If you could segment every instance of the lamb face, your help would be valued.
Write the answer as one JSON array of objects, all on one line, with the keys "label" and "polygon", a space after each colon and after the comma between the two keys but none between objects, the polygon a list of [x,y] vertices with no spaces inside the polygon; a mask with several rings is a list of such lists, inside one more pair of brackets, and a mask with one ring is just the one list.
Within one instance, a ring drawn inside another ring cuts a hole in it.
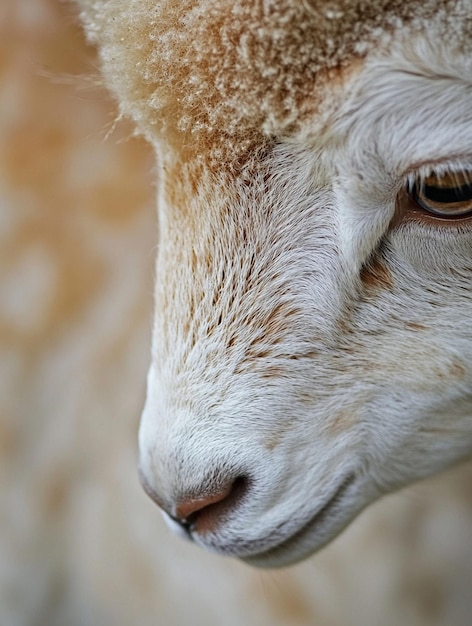
[{"label": "lamb face", "polygon": [[157,148],[159,164],[159,235],[154,332],[147,398],[140,429],[140,471],[144,487],[166,512],[170,525],[204,547],[263,566],[278,566],[297,561],[323,546],[376,498],[471,455],[472,446],[471,396],[472,392],[472,203],[469,184],[472,171],[472,73],[470,1],[442,2],[380,3],[363,13],[343,1],[326,8],[324,3],[231,2],[128,3],[119,26],[110,27],[110,10],[119,11],[121,0],[103,4],[84,2],[89,26],[101,44],[105,69],[125,112],[132,115]]}]

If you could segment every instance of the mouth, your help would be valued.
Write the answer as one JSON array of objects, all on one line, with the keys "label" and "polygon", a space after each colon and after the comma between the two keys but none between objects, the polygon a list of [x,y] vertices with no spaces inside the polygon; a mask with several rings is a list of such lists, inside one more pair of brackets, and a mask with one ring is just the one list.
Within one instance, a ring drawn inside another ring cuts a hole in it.
[{"label": "mouth", "polygon": [[319,508],[315,514],[294,533],[280,543],[269,549],[259,553],[242,557],[242,560],[251,565],[268,568],[286,566],[298,561],[312,552],[321,548],[347,525],[353,516],[346,517],[344,512],[346,499],[352,490],[352,486],[355,481],[355,475],[351,474],[343,480],[330,498]]}]

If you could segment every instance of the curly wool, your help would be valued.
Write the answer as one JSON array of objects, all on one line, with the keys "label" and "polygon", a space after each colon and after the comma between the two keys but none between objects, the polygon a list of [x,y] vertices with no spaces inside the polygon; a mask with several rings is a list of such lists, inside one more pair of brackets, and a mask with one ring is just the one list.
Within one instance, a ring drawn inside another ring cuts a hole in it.
[{"label": "curly wool", "polygon": [[133,118],[141,131],[151,139],[188,155],[204,155],[211,160],[237,159],[257,147],[265,146],[272,138],[296,132],[308,117],[316,114],[327,83],[333,81],[343,69],[381,43],[393,31],[409,23],[412,29],[424,27],[425,20],[442,10],[450,14],[458,4],[452,0],[375,0],[365,1],[339,0],[328,2],[320,0],[165,0],[78,0],[89,37],[99,45],[105,75],[110,87],[117,95],[123,114]]}]

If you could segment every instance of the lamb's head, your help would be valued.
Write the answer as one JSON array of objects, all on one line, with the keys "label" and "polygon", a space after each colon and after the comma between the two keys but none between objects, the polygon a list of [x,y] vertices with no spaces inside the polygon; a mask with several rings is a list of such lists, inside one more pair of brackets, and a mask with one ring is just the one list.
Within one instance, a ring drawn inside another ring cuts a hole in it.
[{"label": "lamb's head", "polygon": [[312,0],[113,0],[106,2],[83,0],[89,30],[99,41],[107,77],[123,108],[157,147],[159,163],[159,239],[154,334],[146,404],[140,430],[140,471],[145,489],[167,512],[169,523],[204,547],[266,566],[287,564],[306,556],[338,533],[362,508],[382,494],[437,471],[472,453],[471,397],[472,393],[472,119],[471,0],[374,0],[370,3]]}]

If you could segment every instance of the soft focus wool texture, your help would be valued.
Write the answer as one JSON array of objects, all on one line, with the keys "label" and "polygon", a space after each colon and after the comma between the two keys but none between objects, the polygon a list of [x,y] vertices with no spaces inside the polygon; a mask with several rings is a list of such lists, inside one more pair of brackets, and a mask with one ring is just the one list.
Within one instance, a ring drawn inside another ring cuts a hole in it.
[{"label": "soft focus wool texture", "polygon": [[148,148],[131,138],[131,129],[122,128],[105,140],[117,111],[103,90],[83,88],[84,82],[68,76],[96,76],[97,60],[85,46],[72,10],[52,0],[17,0],[0,5],[0,241],[0,388],[0,623],[10,626],[147,626],[154,625],[239,626],[243,624],[321,626],[469,626],[472,612],[472,509],[470,464],[371,507],[339,540],[309,562],[287,571],[267,574],[207,554],[170,536],[155,507],[142,492],[136,477],[136,428],[143,400],[150,334],[155,233],[153,167]]}]

